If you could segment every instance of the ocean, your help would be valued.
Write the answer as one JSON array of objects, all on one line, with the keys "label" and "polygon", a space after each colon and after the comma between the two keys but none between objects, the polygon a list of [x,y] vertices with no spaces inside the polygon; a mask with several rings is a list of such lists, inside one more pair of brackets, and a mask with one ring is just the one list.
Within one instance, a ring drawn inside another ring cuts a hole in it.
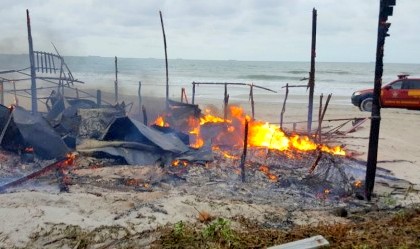
[{"label": "ocean", "polygon": [[[251,83],[275,90],[279,93],[285,93],[285,84],[294,85],[306,85],[308,76],[310,62],[250,61],[227,60],[223,61],[211,60],[197,60],[169,59],[169,71],[170,97],[179,99],[182,86],[186,89],[188,96],[191,96],[192,82],[234,82]],[[358,89],[373,88],[374,71],[375,63],[316,62],[315,95],[331,93],[335,96],[348,96],[349,100],[342,103],[350,105],[350,95]],[[142,82],[142,91],[143,95],[165,97],[165,63],[163,59],[118,58],[118,67],[119,91],[123,94],[137,95],[138,81]],[[110,92],[114,92],[115,66],[113,57],[85,56],[63,56],[74,77],[86,83],[77,87],[81,89],[100,89]],[[384,68],[383,83],[388,82],[397,78],[397,74],[408,74],[414,76],[420,76],[420,64],[405,64],[385,63]],[[28,55],[4,55],[0,56],[0,71],[25,68],[29,66]],[[196,98],[220,98],[223,94],[223,86],[197,86]],[[228,90],[231,99],[242,98],[249,93],[249,87],[237,86],[229,86]],[[306,88],[292,88],[289,95],[307,95]],[[0,76],[8,79],[28,77],[15,74],[0,74]],[[17,88],[29,88],[30,81],[16,83]],[[268,94],[276,95],[260,89],[254,89],[256,96]],[[11,84],[5,84],[5,89],[11,89]],[[270,98],[271,102],[277,98]],[[279,97],[277,101],[283,101]]]}]

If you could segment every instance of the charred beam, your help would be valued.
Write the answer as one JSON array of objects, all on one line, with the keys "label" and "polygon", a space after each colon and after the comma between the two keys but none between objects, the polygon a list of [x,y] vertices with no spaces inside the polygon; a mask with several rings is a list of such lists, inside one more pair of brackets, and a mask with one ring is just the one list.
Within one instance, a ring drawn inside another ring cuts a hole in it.
[{"label": "charred beam", "polygon": [[162,30],[164,43],[165,59],[166,77],[166,110],[170,109],[169,108],[169,104],[168,102],[169,96],[169,85],[168,70],[168,66],[167,49],[166,36],[164,26],[162,15],[162,13],[163,12],[159,11],[161,23]]},{"label": "charred beam", "polygon": [[309,134],[311,133],[312,125],[313,100],[314,95],[315,81],[315,68],[316,46],[316,37],[317,15],[317,11],[314,7],[312,14],[312,33],[311,54],[311,64],[310,69],[308,86],[309,90],[309,96],[308,113],[308,117],[307,130]]},{"label": "charred beam", "polygon": [[244,137],[244,144],[243,153],[242,153],[240,166],[241,172],[241,178],[242,182],[245,182],[245,163],[247,154],[248,138],[248,121],[246,118],[245,122]]},{"label": "charred beam", "polygon": [[52,170],[62,166],[62,164],[67,160],[65,157],[64,159],[60,159],[53,163],[39,170],[28,175],[11,182],[4,185],[0,186],[0,192],[4,192],[6,189],[17,186],[29,180],[40,176]]},{"label": "charred beam", "polygon": [[26,12],[27,16],[27,26],[28,36],[29,52],[29,56],[31,68],[31,91],[32,113],[37,113],[38,108],[37,107],[37,92],[36,81],[35,62],[34,57],[33,44],[31,32],[31,27],[30,20],[29,11],[27,8]]}]

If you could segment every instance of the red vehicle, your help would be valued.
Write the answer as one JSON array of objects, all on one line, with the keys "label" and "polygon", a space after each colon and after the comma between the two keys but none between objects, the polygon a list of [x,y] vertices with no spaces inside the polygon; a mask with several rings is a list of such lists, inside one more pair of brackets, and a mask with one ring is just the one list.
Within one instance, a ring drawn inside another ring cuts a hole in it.
[{"label": "red vehicle", "polygon": [[[380,102],[382,108],[402,108],[416,110],[420,110],[420,78],[408,78],[408,75],[398,75],[398,79],[382,87],[381,91]],[[355,106],[359,107],[361,111],[366,111],[370,112],[372,109],[373,89],[367,89],[354,92],[351,98],[352,102]]]}]

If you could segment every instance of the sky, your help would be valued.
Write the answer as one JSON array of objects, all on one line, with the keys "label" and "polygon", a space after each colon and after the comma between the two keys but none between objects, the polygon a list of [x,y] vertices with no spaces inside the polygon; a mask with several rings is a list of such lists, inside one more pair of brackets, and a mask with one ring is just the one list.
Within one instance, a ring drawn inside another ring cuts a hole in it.
[{"label": "sky", "polygon": [[[169,59],[237,60],[260,61],[310,61],[312,9],[316,7],[318,14],[316,60],[324,62],[371,62],[375,61],[379,0],[215,0],[37,0],[2,0],[2,7],[0,11],[0,53],[15,54],[27,53],[26,9],[30,9],[34,50],[52,52],[52,41],[63,55],[96,56],[134,58],[164,58],[163,41],[159,14],[162,10],[167,40]],[[392,23],[386,43],[384,62],[420,63],[420,0],[397,0],[393,16],[388,19]]]}]

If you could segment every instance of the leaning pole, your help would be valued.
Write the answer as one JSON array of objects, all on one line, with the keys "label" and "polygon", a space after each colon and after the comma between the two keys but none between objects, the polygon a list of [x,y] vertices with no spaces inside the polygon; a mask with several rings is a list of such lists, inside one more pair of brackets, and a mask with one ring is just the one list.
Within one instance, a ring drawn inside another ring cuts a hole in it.
[{"label": "leaning pole", "polygon": [[35,62],[34,58],[33,45],[31,31],[30,19],[29,15],[29,11],[27,8],[26,12],[27,16],[27,26],[28,34],[29,54],[30,63],[31,77],[31,101],[32,105],[31,109],[33,114],[37,113],[38,109],[37,106],[37,90],[36,81]]}]

